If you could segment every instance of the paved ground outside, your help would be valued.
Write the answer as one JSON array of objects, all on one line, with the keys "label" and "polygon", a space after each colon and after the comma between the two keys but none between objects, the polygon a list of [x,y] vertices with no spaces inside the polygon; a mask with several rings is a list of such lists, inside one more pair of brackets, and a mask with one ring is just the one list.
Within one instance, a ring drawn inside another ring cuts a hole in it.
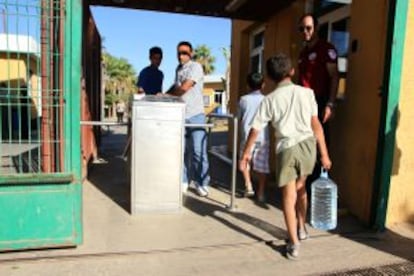
[{"label": "paved ground outside", "polygon": [[[88,177],[83,186],[83,205],[84,243],[76,248],[35,250],[29,251],[0,253],[0,275],[414,275],[414,225],[399,225],[383,233],[377,233],[366,228],[350,215],[345,213],[339,217],[339,227],[333,232],[324,232],[309,228],[312,239],[302,242],[300,260],[296,261],[287,260],[284,255],[286,233],[281,209],[279,192],[272,187],[267,188],[267,204],[258,204],[254,199],[236,198],[236,211],[232,212],[225,207],[229,204],[230,166],[217,158],[211,157],[211,170],[213,186],[208,198],[199,198],[191,189],[184,198],[184,207],[181,212],[165,214],[145,214],[134,216],[129,213],[130,193],[127,167],[122,155],[126,140],[126,127],[112,127],[103,137],[100,155],[106,162],[91,165]],[[213,135],[212,146],[221,146],[227,142],[226,132],[216,131]],[[239,178],[238,191],[242,183]]]}]

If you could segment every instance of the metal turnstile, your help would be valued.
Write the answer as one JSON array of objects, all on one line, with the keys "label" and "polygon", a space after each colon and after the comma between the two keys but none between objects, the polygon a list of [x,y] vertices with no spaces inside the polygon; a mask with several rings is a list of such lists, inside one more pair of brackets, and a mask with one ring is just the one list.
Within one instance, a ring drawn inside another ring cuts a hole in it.
[{"label": "metal turnstile", "polygon": [[131,212],[133,215],[145,212],[159,212],[180,211],[182,204],[181,185],[183,169],[183,145],[185,104],[177,97],[161,96],[146,96],[140,100],[134,100],[132,107],[132,119],[131,178]]}]

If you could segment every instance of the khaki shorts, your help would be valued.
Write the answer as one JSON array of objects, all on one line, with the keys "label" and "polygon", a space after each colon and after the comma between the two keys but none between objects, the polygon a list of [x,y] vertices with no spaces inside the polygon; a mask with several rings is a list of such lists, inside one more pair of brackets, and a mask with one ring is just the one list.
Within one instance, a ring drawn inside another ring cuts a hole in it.
[{"label": "khaki shorts", "polygon": [[313,137],[305,140],[289,148],[284,150],[276,155],[276,182],[278,185],[278,187],[282,187],[301,176],[306,176],[312,174],[316,161],[316,141]]}]

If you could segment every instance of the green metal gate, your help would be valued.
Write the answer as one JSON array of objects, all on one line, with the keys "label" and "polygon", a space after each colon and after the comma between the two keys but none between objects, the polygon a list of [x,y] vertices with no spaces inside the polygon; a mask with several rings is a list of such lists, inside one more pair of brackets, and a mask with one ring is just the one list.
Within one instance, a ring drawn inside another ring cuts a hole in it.
[{"label": "green metal gate", "polygon": [[82,9],[81,0],[0,0],[0,9],[2,20],[0,32],[0,208],[0,251],[15,250],[31,248],[70,246],[80,244],[82,240],[81,203],[80,122],[80,68]]}]

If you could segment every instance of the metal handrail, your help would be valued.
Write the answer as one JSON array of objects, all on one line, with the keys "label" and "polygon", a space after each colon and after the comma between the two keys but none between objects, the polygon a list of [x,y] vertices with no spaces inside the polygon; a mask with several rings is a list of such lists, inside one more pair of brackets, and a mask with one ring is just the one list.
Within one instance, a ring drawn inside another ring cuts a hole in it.
[{"label": "metal handrail", "polygon": [[121,123],[108,121],[80,121],[80,124],[86,126],[120,126],[127,125],[130,123],[125,122]]},{"label": "metal handrail", "polygon": [[[237,152],[238,130],[238,117],[232,114],[218,114],[212,113],[207,115],[207,117],[212,118],[226,118],[233,122],[233,146],[232,159],[230,159],[226,156],[219,153],[209,151],[212,154],[228,164],[232,165],[232,175],[231,192],[230,203],[227,207],[230,211],[234,211],[236,209],[235,202],[236,183],[237,173]],[[211,129],[209,127],[209,138],[211,134]],[[210,142],[209,147],[210,149]]]},{"label": "metal handrail", "polygon": [[[231,165],[232,165],[232,181],[231,186],[230,201],[229,205],[226,205],[227,208],[232,211],[236,209],[235,202],[236,183],[237,173],[237,152],[238,130],[238,118],[232,114],[219,114],[211,113],[206,116],[209,118],[225,118],[233,122],[233,150],[231,159],[224,155],[214,152],[210,151],[208,152],[223,161]],[[107,122],[101,121],[81,121],[80,124],[83,125],[101,126],[128,125],[128,123]],[[211,128],[215,127],[214,123],[198,124],[192,124],[188,123],[183,126],[193,128],[198,127],[204,127],[208,128],[208,137],[209,135],[208,143],[208,147],[210,150],[210,144]],[[128,141],[124,151],[123,155],[126,155],[127,149],[129,148],[130,140]]]},{"label": "metal handrail", "polygon": [[193,128],[202,127],[206,127],[210,129],[210,128],[214,127],[214,124],[203,124],[189,123],[185,123],[184,126],[187,127]]}]

